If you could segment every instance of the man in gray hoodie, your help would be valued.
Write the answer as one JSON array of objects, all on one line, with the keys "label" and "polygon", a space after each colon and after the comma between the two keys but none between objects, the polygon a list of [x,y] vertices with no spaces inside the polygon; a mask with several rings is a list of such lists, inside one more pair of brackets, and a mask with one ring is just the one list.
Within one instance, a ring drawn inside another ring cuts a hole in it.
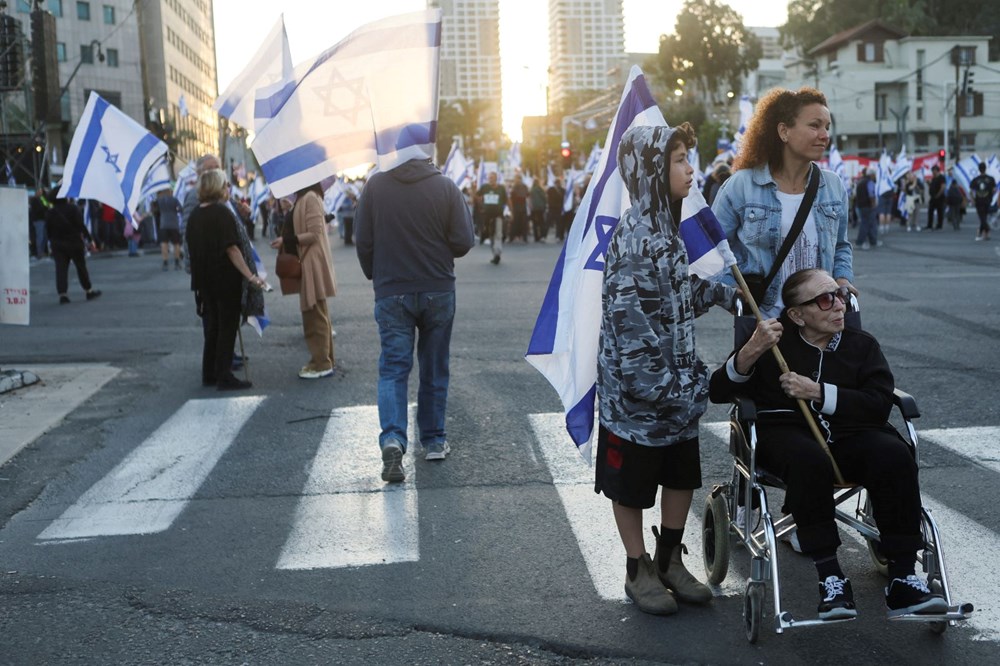
[{"label": "man in gray hoodie", "polygon": [[413,159],[389,171],[374,174],[362,190],[355,213],[356,249],[364,275],[373,282],[375,293],[375,316],[379,329],[381,352],[379,363],[378,404],[381,431],[379,439],[383,464],[382,480],[394,483],[405,480],[402,459],[407,447],[407,387],[415,343],[420,370],[417,412],[418,435],[427,460],[443,460],[451,448],[446,440],[445,417],[449,377],[449,347],[455,308],[454,259],[465,255],[475,243],[471,217],[460,189],[427,159]]}]

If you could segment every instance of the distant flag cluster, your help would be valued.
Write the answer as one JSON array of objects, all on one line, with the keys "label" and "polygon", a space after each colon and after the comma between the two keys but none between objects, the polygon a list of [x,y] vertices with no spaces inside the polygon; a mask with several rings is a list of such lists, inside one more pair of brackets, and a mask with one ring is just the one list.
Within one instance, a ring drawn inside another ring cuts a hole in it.
[{"label": "distant flag cluster", "polygon": [[[620,217],[630,204],[629,196],[614,159],[622,136],[629,127],[667,125],[650,92],[640,68],[632,67],[618,108],[608,133],[605,148],[577,212],[565,245],[557,262],[534,328],[525,359],[542,373],[559,394],[566,414],[566,428],[580,455],[589,463],[591,459],[596,399],[597,362],[601,320],[601,304],[605,250]],[[685,200],[679,229],[688,251],[692,274],[709,277],[735,262],[720,225],[697,189],[692,188],[692,194]]]}]

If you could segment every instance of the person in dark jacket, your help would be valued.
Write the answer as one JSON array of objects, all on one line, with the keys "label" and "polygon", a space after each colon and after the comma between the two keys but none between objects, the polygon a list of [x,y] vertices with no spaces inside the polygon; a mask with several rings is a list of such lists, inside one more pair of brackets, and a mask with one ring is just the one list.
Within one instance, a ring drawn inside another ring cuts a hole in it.
[{"label": "person in dark jacket", "polygon": [[[786,485],[785,508],[793,515],[802,552],[813,558],[819,577],[819,619],[849,618],[856,615],[852,589],[836,558],[839,541],[833,496],[834,470],[829,457],[813,436],[796,402],[805,399],[845,480],[864,485],[872,502],[883,554],[888,558],[890,583],[884,594],[889,617],[912,613],[931,614],[945,612],[948,606],[942,596],[933,594],[915,574],[917,551],[923,547],[918,469],[909,447],[888,422],[893,403],[894,379],[876,339],[866,332],[844,328],[848,286],[839,284],[824,270],[813,268],[795,272],[784,282],[782,298],[785,308],[780,319],[762,320],[747,343],[710,377],[710,400],[728,403],[737,393],[753,397],[757,404],[757,464],[783,480]],[[792,371],[783,374],[770,350],[777,345]]]},{"label": "person in dark jacket", "polygon": [[451,448],[446,440],[445,417],[449,378],[449,348],[455,309],[454,259],[468,253],[475,243],[470,213],[459,188],[427,159],[413,159],[391,170],[374,174],[362,190],[355,213],[356,250],[364,275],[374,283],[376,317],[382,350],[379,362],[378,405],[381,430],[379,441],[383,465],[382,480],[395,483],[405,480],[402,459],[407,447],[407,387],[416,342],[420,381],[417,404],[418,435],[427,460],[443,460]]},{"label": "person in dark jacket", "polygon": [[93,289],[86,263],[84,238],[93,251],[97,251],[94,240],[83,222],[82,214],[79,208],[68,200],[61,198],[54,200],[52,207],[45,214],[46,231],[51,247],[56,270],[56,284],[60,304],[69,304],[70,300],[67,294],[68,286],[68,267],[71,260],[75,266],[79,281],[86,293],[86,300],[93,300],[101,295],[101,291]]}]

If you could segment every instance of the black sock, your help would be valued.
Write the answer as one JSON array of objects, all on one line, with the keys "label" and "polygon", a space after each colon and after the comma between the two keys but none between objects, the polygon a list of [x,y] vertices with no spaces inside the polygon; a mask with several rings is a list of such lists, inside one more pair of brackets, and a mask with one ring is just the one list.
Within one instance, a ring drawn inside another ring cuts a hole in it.
[{"label": "black sock", "polygon": [[915,574],[916,552],[903,555],[890,556],[888,563],[888,575],[890,579],[899,578],[904,580],[907,576]]},{"label": "black sock", "polygon": [[638,572],[638,566],[639,558],[626,557],[626,565],[627,575],[630,581],[634,581],[636,579]]},{"label": "black sock", "polygon": [[819,578],[821,582],[830,576],[835,576],[839,578],[845,578],[837,557],[836,550],[815,554],[813,557]]},{"label": "black sock", "polygon": [[660,525],[660,533],[657,543],[660,555],[658,562],[658,567],[661,572],[665,572],[668,567],[671,553],[676,546],[682,543],[684,529],[673,529]]}]

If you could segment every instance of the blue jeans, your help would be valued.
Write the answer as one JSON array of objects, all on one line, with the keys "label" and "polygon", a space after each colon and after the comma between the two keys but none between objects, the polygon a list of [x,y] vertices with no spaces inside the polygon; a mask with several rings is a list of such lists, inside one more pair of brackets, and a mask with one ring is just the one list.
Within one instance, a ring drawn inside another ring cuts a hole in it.
[{"label": "blue jeans", "polygon": [[407,450],[408,380],[412,365],[415,338],[419,365],[419,384],[417,404],[418,437],[423,446],[446,441],[445,416],[449,377],[449,350],[455,307],[455,292],[423,292],[390,296],[376,299],[374,313],[379,329],[381,352],[379,363],[378,404],[381,432],[379,439],[380,448],[393,439]]},{"label": "blue jeans", "polygon": [[878,224],[875,218],[875,209],[863,207],[859,207],[860,220],[856,244],[859,245],[866,242],[873,246],[877,245],[877,240]]}]

